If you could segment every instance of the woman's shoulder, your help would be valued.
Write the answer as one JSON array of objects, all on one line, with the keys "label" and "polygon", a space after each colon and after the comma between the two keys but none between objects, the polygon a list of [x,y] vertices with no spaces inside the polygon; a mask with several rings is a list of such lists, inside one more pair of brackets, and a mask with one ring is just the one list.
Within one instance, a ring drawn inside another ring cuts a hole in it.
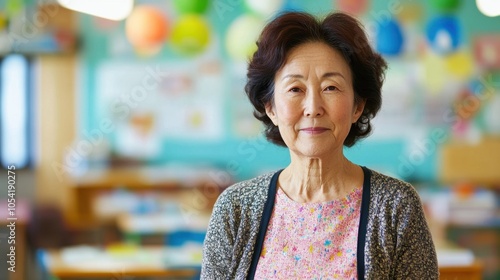
[{"label": "woman's shoulder", "polygon": [[416,202],[420,203],[420,199],[418,194],[415,188],[409,183],[400,179],[371,170],[370,189],[371,196],[378,199],[386,200],[401,201],[401,200],[405,201],[412,200]]},{"label": "woman's shoulder", "polygon": [[238,205],[253,204],[257,201],[264,203],[267,198],[268,188],[269,190],[269,185],[273,176],[276,172],[270,172],[247,180],[241,181],[230,186],[221,193],[218,199],[219,204],[223,203],[238,204]]}]

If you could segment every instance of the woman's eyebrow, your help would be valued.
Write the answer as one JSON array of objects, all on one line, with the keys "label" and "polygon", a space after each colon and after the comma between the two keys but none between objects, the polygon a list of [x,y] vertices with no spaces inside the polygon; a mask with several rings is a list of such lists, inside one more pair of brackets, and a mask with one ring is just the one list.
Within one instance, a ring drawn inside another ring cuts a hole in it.
[{"label": "woman's eyebrow", "polygon": [[346,80],[344,76],[339,72],[328,72],[324,74],[323,74],[322,78],[325,78],[334,76],[338,76],[345,80]]},{"label": "woman's eyebrow", "polygon": [[294,78],[299,79],[304,79],[304,76],[303,76],[299,74],[289,74],[285,75],[282,79],[282,80]]},{"label": "woman's eyebrow", "polygon": [[[344,76],[339,72],[328,72],[324,74],[323,73],[322,78],[326,78],[336,76],[338,76],[346,80]],[[286,74],[282,79],[282,80],[294,78],[299,79],[304,79],[304,76],[303,76],[299,74]]]}]

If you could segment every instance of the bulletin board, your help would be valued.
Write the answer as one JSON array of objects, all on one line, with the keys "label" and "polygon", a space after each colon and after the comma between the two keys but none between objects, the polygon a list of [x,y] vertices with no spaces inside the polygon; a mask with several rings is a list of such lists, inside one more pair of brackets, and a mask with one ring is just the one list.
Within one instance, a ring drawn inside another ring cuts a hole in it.
[{"label": "bulletin board", "polygon": [[[110,119],[117,129],[107,136],[113,153],[138,159],[148,164],[161,164],[170,162],[191,163],[204,163],[231,170],[236,179],[246,179],[264,172],[285,167],[289,161],[288,151],[267,142],[262,135],[262,125],[252,116],[252,108],[244,92],[246,76],[246,60],[237,61],[232,58],[225,41],[229,31],[236,21],[249,12],[244,1],[218,1],[211,1],[203,17],[210,29],[210,40],[204,51],[194,55],[180,54],[167,43],[155,55],[145,55],[137,52],[126,38],[125,22],[111,22],[85,15],[80,18],[83,40],[80,75],[81,131],[89,131],[97,127],[103,119]],[[499,67],[495,66],[485,70],[475,50],[489,44],[494,46],[500,32],[499,17],[489,18],[482,15],[475,6],[474,1],[464,1],[455,10],[444,13],[430,4],[411,1],[360,1],[365,7],[350,7],[347,1],[311,1],[283,0],[280,10],[299,10],[321,15],[337,9],[351,9],[365,26],[371,43],[378,48],[377,39],[381,19],[392,18],[398,23],[402,38],[401,49],[397,52],[384,55],[389,65],[383,90],[383,108],[373,122],[374,130],[370,137],[345,151],[348,158],[355,162],[404,179],[431,180],[436,179],[436,149],[424,149],[430,140],[439,145],[432,137],[439,130],[447,137],[472,137],[475,131],[484,129],[484,117],[481,112],[470,122],[457,124],[454,112],[446,118],[442,113],[452,108],[461,95],[470,95],[475,86],[482,86],[482,91],[494,84]],[[437,34],[438,44],[454,46],[454,51],[445,55],[432,50],[425,35],[434,19],[449,15],[460,25],[460,40],[455,47],[453,38]],[[149,4],[162,11],[172,25],[182,18],[170,1],[137,1],[136,5]],[[147,93],[141,94],[141,86],[148,75],[153,77]],[[166,76],[161,82],[154,84],[154,71]],[[124,100],[133,93],[137,95],[131,102]],[[449,130],[464,125],[463,129]],[[269,16],[263,19],[263,23],[273,16]]]}]

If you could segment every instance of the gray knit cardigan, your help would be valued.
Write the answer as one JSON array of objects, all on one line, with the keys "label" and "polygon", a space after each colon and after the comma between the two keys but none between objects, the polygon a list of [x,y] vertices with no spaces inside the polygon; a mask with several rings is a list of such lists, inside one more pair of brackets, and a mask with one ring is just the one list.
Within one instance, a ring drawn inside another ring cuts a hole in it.
[{"label": "gray knit cardigan", "polygon": [[[358,238],[357,263],[358,279],[438,279],[437,259],[434,246],[418,194],[410,184],[381,174],[363,167],[364,175],[363,193]],[[280,170],[235,184],[225,190],[219,197],[214,207],[204,244],[201,279],[253,279],[263,241],[273,206],[277,179]]]}]

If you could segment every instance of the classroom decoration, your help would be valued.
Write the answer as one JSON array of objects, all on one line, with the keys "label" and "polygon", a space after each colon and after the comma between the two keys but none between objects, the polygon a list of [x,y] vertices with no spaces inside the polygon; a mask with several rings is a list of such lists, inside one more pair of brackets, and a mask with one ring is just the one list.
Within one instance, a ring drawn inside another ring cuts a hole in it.
[{"label": "classroom decoration", "polygon": [[394,19],[387,20],[379,21],[377,28],[376,35],[376,47],[377,51],[384,55],[390,55],[388,56],[396,55],[400,54],[403,48],[403,35],[399,23]]},{"label": "classroom decoration", "polygon": [[432,49],[438,53],[442,54],[452,52],[456,50],[460,44],[460,31],[461,33],[459,22],[455,17],[451,16],[439,16],[430,21],[426,29],[426,33],[427,39]]},{"label": "classroom decoration", "polygon": [[436,10],[439,12],[453,12],[457,10],[461,3],[461,0],[433,0],[429,2],[431,2],[431,6]]},{"label": "classroom decoration", "polygon": [[473,73],[473,60],[470,54],[470,52],[466,51],[458,51],[445,56],[445,62],[447,67],[447,71],[455,77],[461,81],[465,81],[470,78]]},{"label": "classroom decoration", "polygon": [[367,11],[369,5],[368,0],[351,1],[349,0],[337,0],[339,1],[334,1],[337,5],[337,9],[346,13],[353,15],[357,15],[357,16],[361,15]]},{"label": "classroom decoration", "polygon": [[1,31],[7,27],[8,20],[6,16],[3,12],[0,12],[0,31]]},{"label": "classroom decoration", "polygon": [[19,14],[25,7],[25,5],[24,1],[16,0],[7,0],[6,2],[2,8],[5,8],[5,10],[8,16],[15,16]]},{"label": "classroom decoration", "polygon": [[258,17],[251,15],[243,15],[238,18],[232,23],[227,32],[226,38],[225,42],[227,50],[231,58],[235,60],[247,60],[257,49],[256,42],[261,31],[265,23]]},{"label": "classroom decoration", "polygon": [[251,12],[264,17],[267,17],[275,13],[283,7],[284,1],[285,0],[245,0],[245,4],[246,8],[250,10]]},{"label": "classroom decoration", "polygon": [[209,6],[209,0],[174,0],[173,3],[175,8],[178,13],[183,14],[192,14],[190,13],[198,14],[204,14]]},{"label": "classroom decoration", "polygon": [[210,41],[210,29],[207,22],[202,16],[194,14],[188,14],[181,17],[174,25],[171,38],[171,43],[175,50],[182,54],[189,55],[197,54],[205,50]]},{"label": "classroom decoration", "polygon": [[485,69],[500,69],[500,34],[488,34],[488,35],[475,36],[473,43],[475,62],[481,67]]},{"label": "classroom decoration", "polygon": [[443,90],[446,83],[447,76],[445,75],[446,71],[446,67],[445,62],[443,58],[431,52],[427,52],[424,56],[422,61],[423,63],[423,82],[427,92],[431,94],[435,94],[439,93]]},{"label": "classroom decoration", "polygon": [[406,7],[400,11],[397,15],[398,20],[404,25],[407,23],[417,23],[421,22],[425,13],[424,8],[422,3],[420,2],[410,3],[410,2],[404,6]]},{"label": "classroom decoration", "polygon": [[131,15],[127,18],[125,26],[126,35],[129,41],[137,50],[141,51],[153,49],[156,49],[163,44],[169,32],[167,20],[163,14],[156,8],[154,6],[142,5],[143,6],[138,6],[132,11]]}]

